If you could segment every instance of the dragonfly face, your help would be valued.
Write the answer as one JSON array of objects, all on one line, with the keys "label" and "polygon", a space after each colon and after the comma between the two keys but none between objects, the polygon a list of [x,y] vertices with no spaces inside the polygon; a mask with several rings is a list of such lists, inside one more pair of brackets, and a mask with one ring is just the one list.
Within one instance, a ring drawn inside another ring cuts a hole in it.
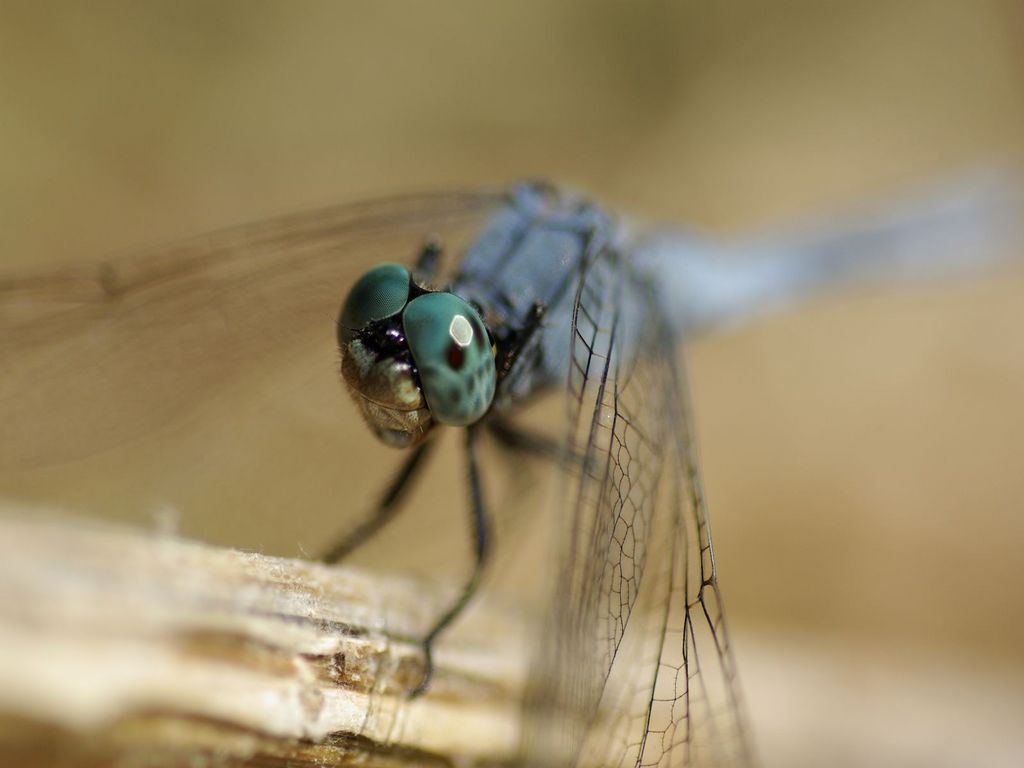
[{"label": "dragonfly face", "polygon": [[421,441],[435,423],[464,427],[479,420],[486,413],[494,397],[497,377],[493,349],[488,333],[478,313],[466,301],[447,291],[429,291],[416,284],[406,267],[386,263],[368,271],[354,285],[344,303],[338,323],[338,340],[342,358],[342,374],[348,389],[371,429],[388,445],[405,448]]}]

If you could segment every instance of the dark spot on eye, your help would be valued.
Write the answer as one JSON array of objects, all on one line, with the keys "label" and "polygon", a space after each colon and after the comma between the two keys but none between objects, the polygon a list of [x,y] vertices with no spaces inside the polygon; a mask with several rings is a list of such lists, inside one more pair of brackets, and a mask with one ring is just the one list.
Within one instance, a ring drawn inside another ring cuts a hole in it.
[{"label": "dark spot on eye", "polygon": [[462,347],[455,343],[453,343],[448,346],[447,353],[447,360],[450,367],[454,370],[460,370],[465,362],[465,353]]}]

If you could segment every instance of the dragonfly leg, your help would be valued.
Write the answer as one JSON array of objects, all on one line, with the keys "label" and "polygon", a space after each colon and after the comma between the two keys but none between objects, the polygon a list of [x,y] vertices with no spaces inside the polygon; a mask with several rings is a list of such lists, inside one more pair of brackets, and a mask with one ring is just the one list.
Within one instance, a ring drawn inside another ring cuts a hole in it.
[{"label": "dragonfly leg", "polygon": [[443,252],[443,247],[439,239],[435,236],[429,236],[425,241],[415,263],[414,273],[418,281],[431,282],[435,279],[440,258]]},{"label": "dragonfly leg", "polygon": [[401,467],[387,488],[371,515],[353,530],[349,532],[321,556],[320,560],[329,564],[338,563],[374,535],[395,516],[400,507],[406,491],[411,487],[414,477],[435,441],[427,440],[417,447]]},{"label": "dragonfly leg", "polygon": [[499,349],[496,361],[499,379],[500,381],[508,373],[520,355],[527,347],[536,333],[542,326],[547,307],[541,302],[537,301],[532,306],[530,314],[524,326],[512,331]]},{"label": "dragonfly leg", "polygon": [[432,650],[434,641],[460,614],[474,595],[480,583],[490,548],[490,534],[487,514],[483,498],[475,447],[476,431],[471,428],[466,430],[466,451],[470,493],[470,510],[473,529],[475,561],[473,571],[457,600],[437,621],[424,638],[422,642],[425,659],[425,669],[423,678],[418,686],[410,693],[414,697],[419,696],[427,690],[433,674],[433,657]]},{"label": "dragonfly leg", "polygon": [[515,452],[545,460],[561,463],[566,459],[566,449],[561,442],[545,434],[516,426],[502,418],[492,418],[487,424],[489,431],[501,446]]}]

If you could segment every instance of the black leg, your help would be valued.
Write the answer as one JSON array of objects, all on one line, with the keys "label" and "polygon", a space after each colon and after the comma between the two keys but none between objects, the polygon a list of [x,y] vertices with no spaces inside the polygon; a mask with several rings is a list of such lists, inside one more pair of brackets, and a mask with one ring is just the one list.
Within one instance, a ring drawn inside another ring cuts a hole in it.
[{"label": "black leg", "polygon": [[339,562],[375,534],[395,516],[417,470],[421,465],[434,441],[428,439],[415,449],[411,456],[406,460],[380,500],[373,513],[363,522],[353,530],[349,532],[320,558],[324,562],[331,564]]},{"label": "black leg", "polygon": [[470,428],[466,430],[466,451],[470,493],[470,502],[474,539],[475,562],[472,574],[455,603],[439,619],[423,640],[423,647],[425,658],[425,669],[423,679],[411,695],[415,697],[420,695],[428,688],[433,672],[432,646],[437,637],[455,620],[475,594],[481,579],[489,551],[489,526],[480,481],[475,449],[476,429]]},{"label": "black leg", "polygon": [[439,240],[435,237],[431,236],[425,242],[417,258],[414,268],[414,274],[418,281],[432,282],[436,274],[440,258],[443,252],[443,248]]},{"label": "black leg", "polygon": [[496,359],[499,381],[505,377],[518,357],[522,353],[536,333],[542,326],[546,309],[545,305],[538,301],[533,304],[530,315],[522,328],[515,329],[499,347]]},{"label": "black leg", "polygon": [[582,461],[582,456],[577,452],[567,447],[560,441],[543,434],[516,426],[501,418],[492,418],[487,423],[488,430],[502,447],[514,452],[556,463],[565,468],[577,467]]},{"label": "black leg", "polygon": [[488,430],[501,446],[514,452],[546,460],[558,462],[563,461],[566,455],[566,449],[560,442],[546,435],[514,426],[502,418],[492,418],[487,423]]}]

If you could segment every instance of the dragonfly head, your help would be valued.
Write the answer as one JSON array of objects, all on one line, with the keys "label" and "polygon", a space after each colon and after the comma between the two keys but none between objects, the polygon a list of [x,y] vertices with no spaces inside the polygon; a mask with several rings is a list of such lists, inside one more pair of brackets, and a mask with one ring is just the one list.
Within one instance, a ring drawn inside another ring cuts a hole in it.
[{"label": "dragonfly head", "polygon": [[497,377],[493,349],[488,332],[477,311],[464,300],[447,291],[429,291],[417,285],[406,268],[396,264],[383,264],[368,271],[357,281],[344,301],[338,323],[338,341],[341,354],[343,380],[370,427],[385,443],[399,448],[414,445],[424,438],[434,423],[463,427],[477,421],[487,412],[494,395]]}]

